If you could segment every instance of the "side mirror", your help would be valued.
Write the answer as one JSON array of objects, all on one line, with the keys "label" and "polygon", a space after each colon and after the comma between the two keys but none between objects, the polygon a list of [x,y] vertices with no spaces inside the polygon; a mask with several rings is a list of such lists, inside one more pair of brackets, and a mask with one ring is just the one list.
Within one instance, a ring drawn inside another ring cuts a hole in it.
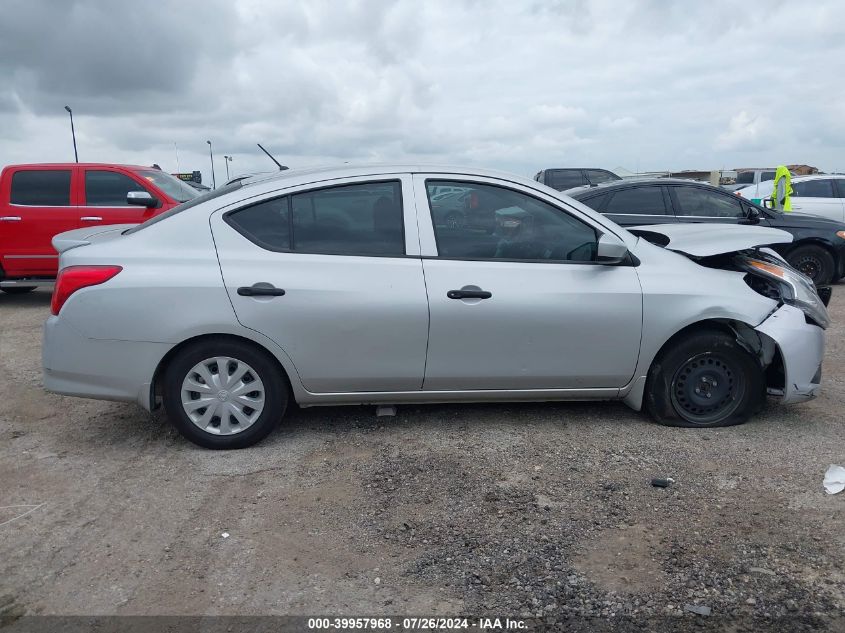
[{"label": "side mirror", "polygon": [[142,206],[149,208],[157,207],[159,204],[159,200],[146,191],[132,191],[127,193],[126,201],[128,205]]},{"label": "side mirror", "polygon": [[609,265],[622,263],[628,256],[628,248],[621,239],[612,234],[604,233],[599,237],[597,247],[597,255],[596,262]]},{"label": "side mirror", "polygon": [[769,209],[774,209],[774,202],[773,198],[766,198],[762,200],[763,207]]},{"label": "side mirror", "polygon": [[746,221],[750,224],[757,224],[760,222],[761,214],[757,208],[753,207],[747,207],[746,217]]}]

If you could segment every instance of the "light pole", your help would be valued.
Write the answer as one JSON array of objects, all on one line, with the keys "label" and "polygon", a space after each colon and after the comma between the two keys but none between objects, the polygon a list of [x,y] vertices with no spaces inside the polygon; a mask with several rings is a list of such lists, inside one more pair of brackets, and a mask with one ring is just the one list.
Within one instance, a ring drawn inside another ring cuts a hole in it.
[{"label": "light pole", "polygon": [[75,161],[77,163],[79,162],[78,158],[77,147],[75,136],[75,132],[72,113],[72,109],[67,105],[63,108],[69,113],[72,132],[73,145],[74,149]]},{"label": "light pole", "polygon": [[227,183],[230,179],[229,170],[229,164],[232,160],[231,156],[224,155],[224,160],[226,167],[226,171]]},{"label": "light pole", "polygon": [[212,144],[210,140],[207,140],[207,143],[209,146],[210,157],[212,173],[213,183],[213,189],[216,189],[216,179],[214,170],[213,155],[212,148]]}]

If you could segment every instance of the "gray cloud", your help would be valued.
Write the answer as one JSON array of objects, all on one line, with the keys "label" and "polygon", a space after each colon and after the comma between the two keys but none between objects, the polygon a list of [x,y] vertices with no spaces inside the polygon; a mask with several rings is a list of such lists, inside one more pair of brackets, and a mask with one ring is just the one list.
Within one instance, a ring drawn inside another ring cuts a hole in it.
[{"label": "gray cloud", "polygon": [[530,3],[433,0],[425,3],[380,1],[160,0],[156,2],[7,0],[0,29],[0,147],[6,162],[67,160],[71,150],[64,104],[73,106],[81,159],[161,165],[175,171],[177,150],[181,170],[201,168],[209,181],[206,138],[213,141],[216,154],[232,154],[235,173],[273,167],[254,145],[260,141],[291,166],[338,161],[395,160],[481,164],[529,174],[544,166],[586,164],[634,169],[731,167],[741,164],[811,163],[827,169],[843,169],[845,86],[838,79],[845,54],[845,9],[840,2],[820,0],[799,9],[786,2],[667,3],[659,0],[619,3],[612,0],[534,0]]}]

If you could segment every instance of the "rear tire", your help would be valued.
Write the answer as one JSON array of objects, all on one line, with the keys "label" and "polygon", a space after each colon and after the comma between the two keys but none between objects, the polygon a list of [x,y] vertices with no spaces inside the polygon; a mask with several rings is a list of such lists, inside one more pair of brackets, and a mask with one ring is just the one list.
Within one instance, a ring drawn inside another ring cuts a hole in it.
[{"label": "rear tire", "polygon": [[213,449],[236,449],[248,447],[262,440],[274,430],[284,414],[289,399],[287,383],[279,367],[268,353],[248,344],[232,340],[206,340],[181,350],[171,361],[164,374],[163,383],[164,408],[169,419],[184,437],[202,447]]},{"label": "rear tire", "polygon": [[1,291],[7,294],[14,295],[19,295],[28,293],[36,289],[35,285],[31,287],[21,286],[15,286],[13,287],[6,287],[0,288],[0,292]]},{"label": "rear tire", "polygon": [[701,428],[729,426],[744,423],[752,415],[762,408],[765,401],[765,384],[763,371],[756,359],[736,342],[735,337],[714,330],[696,332],[660,354],[649,371],[645,397],[647,409],[657,423],[670,426]]},{"label": "rear tire", "polygon": [[831,283],[835,274],[835,260],[828,250],[821,246],[809,244],[805,244],[797,247],[787,254],[786,259],[789,264],[812,279],[817,286]]}]

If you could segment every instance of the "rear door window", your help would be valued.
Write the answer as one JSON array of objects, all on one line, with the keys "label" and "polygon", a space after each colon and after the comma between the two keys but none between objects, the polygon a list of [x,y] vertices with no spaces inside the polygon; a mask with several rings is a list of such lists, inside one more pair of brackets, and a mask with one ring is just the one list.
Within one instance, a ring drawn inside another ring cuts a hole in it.
[{"label": "rear door window", "polygon": [[815,179],[805,181],[792,183],[793,193],[793,197],[804,197],[827,198],[831,198],[835,197],[833,190],[833,183],[831,179]]},{"label": "rear door window", "polygon": [[580,170],[574,169],[569,170],[547,170],[546,175],[546,184],[555,189],[561,191],[587,184]]},{"label": "rear door window", "polygon": [[678,186],[672,188],[680,208],[676,212],[677,216],[698,217],[708,217],[735,218],[744,217],[740,198],[730,194],[723,194],[717,191],[710,191],[702,187]]},{"label": "rear door window", "polygon": [[10,197],[11,204],[31,206],[70,206],[71,178],[71,170],[21,170],[15,172],[12,177]]},{"label": "rear door window", "polygon": [[603,212],[609,214],[640,215],[666,215],[666,210],[661,187],[637,187],[617,192],[612,196]]},{"label": "rear door window", "polygon": [[318,190],[292,196],[293,250],[300,252],[351,255],[401,255],[405,254],[404,241],[404,226],[400,182],[391,182],[358,184]]},{"label": "rear door window", "polygon": [[102,170],[87,170],[85,174],[85,193],[87,206],[103,206],[110,207],[127,206],[127,193],[137,191],[148,191],[145,187],[127,175],[117,172]]},{"label": "rear door window", "polygon": [[244,236],[263,248],[270,250],[320,254],[374,256],[400,256],[405,254],[403,210],[400,181],[391,181],[338,186],[300,193],[259,203],[226,214],[225,220]]}]

